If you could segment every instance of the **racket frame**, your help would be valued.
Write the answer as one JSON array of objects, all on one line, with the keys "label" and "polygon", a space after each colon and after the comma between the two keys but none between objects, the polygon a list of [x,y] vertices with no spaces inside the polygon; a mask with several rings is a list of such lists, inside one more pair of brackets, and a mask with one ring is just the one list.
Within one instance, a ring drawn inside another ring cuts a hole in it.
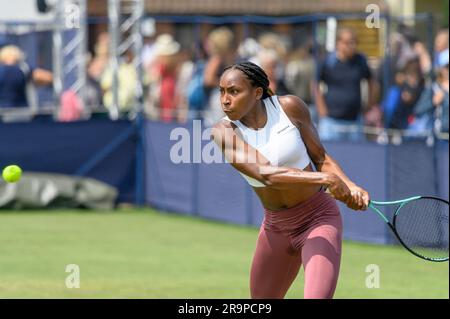
[{"label": "racket frame", "polygon": [[[439,262],[444,262],[449,260],[449,257],[443,258],[433,258],[424,256],[410,249],[403,241],[397,231],[395,227],[395,223],[398,213],[403,206],[408,203],[415,200],[422,199],[431,199],[438,200],[447,204],[448,206],[449,202],[440,198],[429,196],[416,196],[408,198],[402,200],[381,202],[382,201],[370,201],[368,206],[372,209],[385,221],[392,231],[401,245],[411,253],[416,256],[420,258],[428,261]],[[382,206],[387,206],[394,205],[399,204],[394,213],[392,224],[386,217],[375,205]]]}]

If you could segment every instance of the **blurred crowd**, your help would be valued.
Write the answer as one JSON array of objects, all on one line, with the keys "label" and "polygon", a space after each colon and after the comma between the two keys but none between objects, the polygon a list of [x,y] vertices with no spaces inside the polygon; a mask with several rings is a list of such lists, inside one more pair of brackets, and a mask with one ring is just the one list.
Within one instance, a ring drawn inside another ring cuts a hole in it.
[{"label": "blurred crowd", "polygon": [[[203,119],[206,125],[211,125],[224,116],[221,109],[218,86],[220,74],[226,66],[238,61],[249,60],[261,66],[269,76],[271,89],[278,95],[293,94],[303,99],[308,106],[313,120],[317,125],[320,136],[325,140],[360,140],[372,136],[365,128],[379,129],[383,128],[400,130],[419,135],[426,133],[448,133],[449,83],[449,35],[447,29],[440,30],[435,37],[433,52],[429,52],[425,44],[417,38],[412,29],[402,25],[389,36],[390,50],[375,67],[371,66],[366,56],[357,50],[358,39],[355,31],[350,28],[341,28],[337,32],[334,52],[314,51],[312,39],[306,39],[298,48],[293,46],[290,38],[271,32],[263,33],[256,38],[247,38],[240,43],[236,43],[235,35],[228,27],[214,28],[203,41],[196,42],[190,47],[183,46],[170,34],[144,34],[144,46],[140,57],[135,57],[131,50],[125,51],[121,56],[118,72],[118,92],[113,92],[113,76],[109,57],[110,39],[107,33],[98,34],[92,56],[88,60],[88,78],[84,106],[74,92],[63,92],[59,120],[66,121],[81,119],[89,105],[106,112],[113,107],[113,95],[117,94],[120,113],[127,114],[134,111],[136,103],[136,89],[139,78],[134,62],[135,58],[141,59],[144,71],[143,78],[144,89],[143,96],[144,110],[149,119],[160,121],[184,123],[191,119]],[[20,49],[13,46],[4,46],[0,51],[0,108],[22,107],[28,105],[26,90],[30,82],[39,85],[52,85],[52,74],[48,71],[28,66]],[[378,133],[373,135],[375,139],[379,137]]]},{"label": "blurred crowd", "polygon": [[390,72],[390,84],[386,89],[386,94],[383,100],[383,113],[387,124],[389,128],[408,130],[411,134],[429,131],[449,133],[448,116],[449,102],[448,98],[449,86],[448,70],[449,62],[449,36],[448,29],[440,30],[435,37],[434,46],[434,55],[429,54],[424,44],[407,28],[400,28],[399,32],[392,34],[390,38],[390,52],[384,62],[388,64]]}]

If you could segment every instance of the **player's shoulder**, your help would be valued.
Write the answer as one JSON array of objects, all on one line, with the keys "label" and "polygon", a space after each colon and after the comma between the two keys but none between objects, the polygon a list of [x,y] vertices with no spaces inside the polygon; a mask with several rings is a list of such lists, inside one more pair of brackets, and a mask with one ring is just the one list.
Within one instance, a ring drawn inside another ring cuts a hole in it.
[{"label": "player's shoulder", "polygon": [[211,131],[211,135],[213,138],[216,137],[224,137],[224,136],[232,134],[236,128],[236,125],[232,123],[233,122],[225,118],[223,118],[217,122],[212,126]]},{"label": "player's shoulder", "polygon": [[218,145],[223,148],[228,146],[229,147],[233,147],[234,145],[235,138],[240,136],[240,135],[235,124],[229,120],[223,118],[216,123],[212,126],[210,134],[210,138]]},{"label": "player's shoulder", "polygon": [[234,128],[235,126],[232,122],[232,121],[227,118],[222,118],[213,125],[212,129],[215,130],[223,130],[229,128]]},{"label": "player's shoulder", "polygon": [[291,118],[299,119],[299,120],[303,119],[309,115],[309,111],[307,106],[305,102],[299,97],[294,95],[286,95],[282,96],[278,96],[278,99],[285,113]]}]

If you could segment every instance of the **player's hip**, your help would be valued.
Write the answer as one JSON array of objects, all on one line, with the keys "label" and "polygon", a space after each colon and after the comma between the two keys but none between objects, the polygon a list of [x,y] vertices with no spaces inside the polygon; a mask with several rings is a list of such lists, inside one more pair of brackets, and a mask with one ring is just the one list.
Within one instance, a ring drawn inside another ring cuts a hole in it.
[{"label": "player's hip", "polygon": [[281,231],[287,234],[297,233],[306,231],[315,226],[328,223],[337,227],[342,227],[341,216],[337,203],[331,196],[323,191],[319,191],[308,200],[288,209],[274,211],[265,209],[263,224],[264,228],[268,230]]}]

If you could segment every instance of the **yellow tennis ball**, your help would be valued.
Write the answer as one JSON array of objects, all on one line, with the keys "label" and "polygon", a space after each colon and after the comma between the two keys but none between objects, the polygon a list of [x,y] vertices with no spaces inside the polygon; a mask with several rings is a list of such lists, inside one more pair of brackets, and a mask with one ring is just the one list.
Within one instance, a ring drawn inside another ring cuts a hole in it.
[{"label": "yellow tennis ball", "polygon": [[21,177],[22,173],[22,171],[20,167],[16,165],[9,165],[3,169],[2,175],[4,180],[9,183],[14,183],[18,181]]}]

